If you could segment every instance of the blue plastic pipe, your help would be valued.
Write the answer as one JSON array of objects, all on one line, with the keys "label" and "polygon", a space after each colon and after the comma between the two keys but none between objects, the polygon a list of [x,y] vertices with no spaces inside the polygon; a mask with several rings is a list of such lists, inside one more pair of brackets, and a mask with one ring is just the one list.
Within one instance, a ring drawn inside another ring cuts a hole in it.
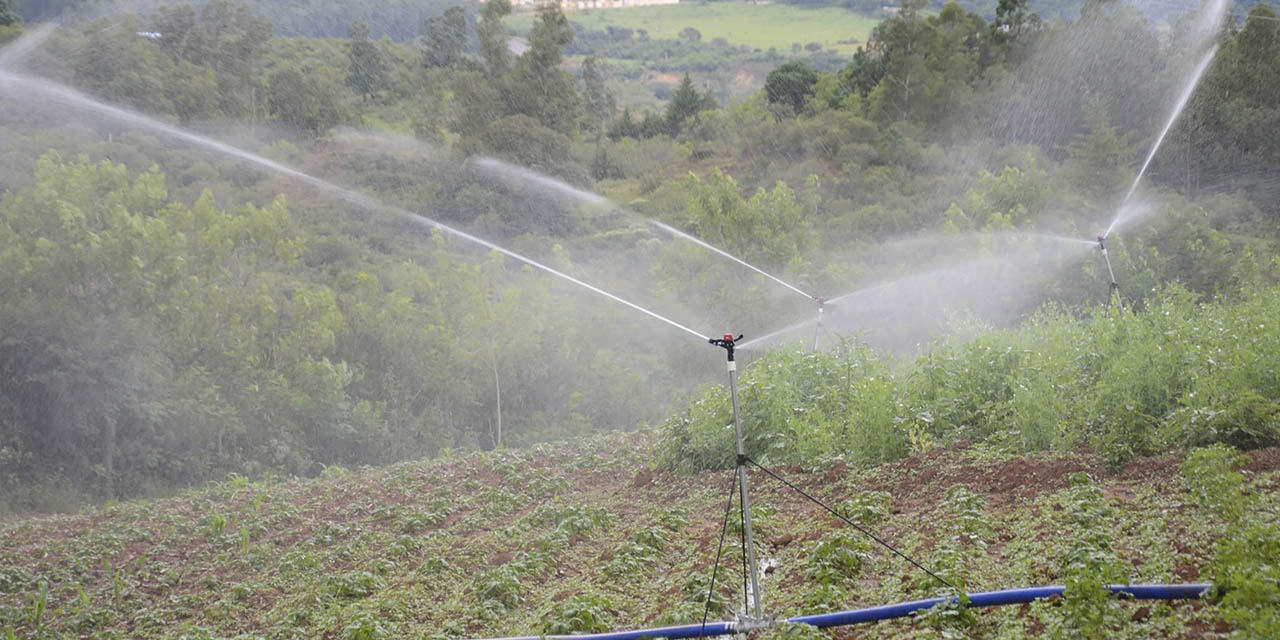
[{"label": "blue plastic pipe", "polygon": [[[957,596],[948,596],[854,610],[789,618],[788,622],[809,624],[821,628],[866,623],[908,616],[913,613],[943,603],[957,601]],[[1115,595],[1137,599],[1198,599],[1210,588],[1210,584],[1196,584],[1148,585],[1112,585],[1106,588]],[[1064,587],[1060,585],[974,593],[969,595],[969,606],[974,607],[996,606],[1027,603],[1063,594]]]},{"label": "blue plastic pipe", "polygon": [[555,635],[529,636],[495,639],[494,640],[632,640],[664,638],[673,640],[684,638],[710,637],[734,634],[735,622],[709,622],[705,625],[697,624],[638,630],[576,635]]},{"label": "blue plastic pipe", "polygon": [[[956,596],[947,596],[853,610],[788,618],[786,622],[807,624],[821,628],[867,623],[907,616],[942,603],[958,601]],[[728,635],[736,632],[736,624],[731,621],[658,628],[579,635],[550,635],[495,639],[500,640],[634,640],[665,638],[675,639]],[[1199,599],[1213,586],[1206,583],[1180,584],[1111,585],[1106,588],[1116,596],[1145,600]],[[969,607],[981,607],[1021,604],[1064,594],[1064,587],[1060,585],[1045,586],[975,593],[969,594]]]}]

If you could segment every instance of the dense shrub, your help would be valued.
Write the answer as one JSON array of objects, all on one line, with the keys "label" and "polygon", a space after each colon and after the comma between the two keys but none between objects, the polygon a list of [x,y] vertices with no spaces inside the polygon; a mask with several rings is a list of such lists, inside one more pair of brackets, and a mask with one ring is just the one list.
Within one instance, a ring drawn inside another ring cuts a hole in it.
[{"label": "dense shrub", "polygon": [[[1114,465],[1142,455],[1218,443],[1246,449],[1280,444],[1280,381],[1273,363],[1280,362],[1280,290],[1266,290],[1241,299],[1203,303],[1176,285],[1165,290],[1142,311],[1113,307],[1075,315],[1052,308],[1041,312],[1018,330],[992,330],[967,343],[942,343],[918,359],[896,366],[866,347],[848,339],[832,352],[813,353],[794,346],[771,352],[747,368],[741,376],[741,417],[748,454],[760,461],[804,463],[835,457],[867,464],[900,458],[911,452],[962,439],[994,442],[1019,451],[1062,449],[1090,443]],[[657,455],[664,468],[691,470],[730,466],[734,449],[729,400],[722,386],[710,389],[687,410],[666,420]]]}]

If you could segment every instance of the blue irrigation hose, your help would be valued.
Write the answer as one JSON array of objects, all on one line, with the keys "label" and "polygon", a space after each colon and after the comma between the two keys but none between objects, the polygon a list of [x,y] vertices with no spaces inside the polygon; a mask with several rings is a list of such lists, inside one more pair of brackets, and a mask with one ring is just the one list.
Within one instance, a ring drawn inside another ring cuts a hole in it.
[{"label": "blue irrigation hose", "polygon": [[[867,623],[908,616],[915,612],[948,602],[957,602],[957,596],[947,596],[846,611],[793,617],[784,621],[791,623],[807,624],[821,628]],[[674,639],[728,635],[736,632],[736,622],[716,622],[649,629],[578,635],[552,635],[494,639],[499,640],[635,640],[662,638]],[[1112,594],[1123,597],[1145,600],[1197,599],[1203,597],[1213,585],[1205,583],[1161,584],[1113,585],[1106,587]],[[969,607],[996,606],[1027,603],[1063,594],[1065,588],[1060,585],[1045,586],[975,593],[969,594]]]},{"label": "blue irrigation hose", "polygon": [[[913,613],[943,603],[957,601],[957,596],[948,596],[846,611],[789,618],[788,622],[809,624],[821,628],[866,623],[908,616]],[[1139,599],[1198,599],[1213,585],[1201,583],[1197,584],[1147,585],[1112,585],[1107,587],[1112,594]],[[969,594],[969,607],[996,606],[1027,603],[1063,594],[1064,587],[1060,585],[1047,586],[976,593]]]},{"label": "blue irrigation hose", "polygon": [[529,636],[495,639],[494,640],[632,640],[667,638],[672,640],[684,638],[709,637],[734,634],[735,622],[710,622],[704,625],[697,624],[629,631],[609,632],[578,635],[555,635]]}]

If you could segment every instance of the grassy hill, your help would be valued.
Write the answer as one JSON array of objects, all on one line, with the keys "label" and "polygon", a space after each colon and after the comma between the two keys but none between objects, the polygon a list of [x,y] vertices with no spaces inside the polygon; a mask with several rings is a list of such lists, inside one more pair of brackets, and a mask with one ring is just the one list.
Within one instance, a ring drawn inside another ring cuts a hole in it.
[{"label": "grassy hill", "polygon": [[[256,483],[238,477],[167,500],[113,504],[71,516],[15,518],[0,522],[0,633],[10,637],[267,638],[465,637],[616,629],[700,619],[731,471],[678,475],[651,471],[645,464],[649,442],[645,436],[620,436],[354,471],[331,467],[319,479]],[[1275,611],[1233,601],[1155,604],[1091,600],[1088,579],[1142,582],[1239,581],[1238,541],[1252,545],[1248,525],[1280,509],[1280,449],[1259,450],[1240,460],[1218,448],[1183,457],[1143,458],[1115,471],[1086,448],[1063,454],[1011,455],[994,448],[961,443],[863,471],[839,463],[819,469],[784,468],[778,472],[835,505],[945,576],[973,591],[1066,582],[1068,598],[1003,609],[946,612],[840,632],[839,637],[1215,637],[1275,621]],[[768,611],[788,615],[885,603],[942,593],[931,580],[761,474],[752,474],[753,508],[768,572],[764,585]],[[742,559],[730,544],[711,618],[731,615]],[[1280,544],[1245,553],[1265,565]]]},{"label": "grassy hill", "polygon": [[[802,46],[814,42],[843,54],[851,54],[866,40],[879,19],[837,7],[806,8],[783,4],[712,3],[698,4],[683,3],[675,5],[666,5],[618,9],[570,11],[565,14],[569,20],[591,29],[602,30],[609,26],[646,30],[652,39],[675,39],[684,28],[695,28],[704,40],[723,38],[733,45],[746,45],[764,50],[775,48],[780,52],[789,52],[796,43]],[[508,22],[522,32],[532,26],[533,14],[513,16]]]}]

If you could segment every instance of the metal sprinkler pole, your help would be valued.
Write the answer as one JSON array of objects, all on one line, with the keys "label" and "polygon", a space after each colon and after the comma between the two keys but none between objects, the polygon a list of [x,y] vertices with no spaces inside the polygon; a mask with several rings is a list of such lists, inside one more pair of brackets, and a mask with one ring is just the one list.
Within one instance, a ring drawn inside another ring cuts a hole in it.
[{"label": "metal sprinkler pole", "polygon": [[823,317],[826,298],[818,295],[815,299],[818,304],[818,312],[812,351],[818,351],[820,333],[823,327]]},{"label": "metal sprinkler pole", "polygon": [[1107,267],[1110,280],[1109,291],[1108,304],[1110,304],[1111,300],[1118,295],[1119,289],[1105,243],[1105,236],[1099,235],[1097,238],[1098,244]]},{"label": "metal sprinkler pole", "polygon": [[747,458],[745,452],[743,434],[740,424],[737,391],[736,387],[737,371],[734,355],[735,343],[743,338],[740,334],[735,338],[732,333],[727,333],[720,339],[708,339],[711,344],[724,348],[727,353],[727,367],[733,412],[733,421],[735,432],[737,451],[736,463],[738,468],[740,503],[743,514],[745,539],[746,539],[752,601],[755,616],[751,622],[760,622],[764,620],[762,605],[762,595],[759,580],[757,561],[755,552],[746,473]]}]

